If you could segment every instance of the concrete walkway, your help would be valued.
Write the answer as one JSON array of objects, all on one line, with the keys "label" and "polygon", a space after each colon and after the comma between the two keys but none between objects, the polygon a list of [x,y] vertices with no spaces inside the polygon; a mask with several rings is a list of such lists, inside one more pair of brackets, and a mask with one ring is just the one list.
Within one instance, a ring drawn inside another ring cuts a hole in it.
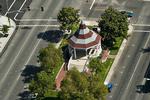
[{"label": "concrete walkway", "polygon": [[[3,25],[11,26],[8,28],[8,32],[4,34],[8,34],[8,36],[6,37],[1,37],[0,40],[0,56],[2,54],[6,46],[13,34],[16,28],[16,25],[14,21],[10,19],[7,18],[9,17],[3,16],[0,15],[0,28],[1,30],[2,29]],[[1,31],[0,29],[0,34],[1,33],[4,33]]]},{"label": "concrete walkway", "polygon": [[[122,55],[123,50],[126,45],[127,40],[125,39],[124,39],[117,54],[113,63],[110,69],[104,82],[105,85],[107,85],[110,81],[113,74],[115,70],[115,68],[119,60],[121,55]],[[131,35],[133,30],[133,26],[131,25],[129,25],[128,35]]]}]

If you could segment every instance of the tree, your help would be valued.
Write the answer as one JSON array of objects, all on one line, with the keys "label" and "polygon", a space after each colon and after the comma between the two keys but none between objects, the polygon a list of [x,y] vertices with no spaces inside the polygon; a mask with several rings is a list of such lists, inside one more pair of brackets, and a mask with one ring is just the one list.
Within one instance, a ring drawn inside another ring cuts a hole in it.
[{"label": "tree", "polygon": [[0,37],[2,37],[8,32],[9,28],[9,26],[5,25],[3,25],[0,31],[2,32],[0,35]]},{"label": "tree", "polygon": [[101,64],[99,58],[95,58],[91,59],[91,61],[89,63],[88,67],[93,70],[92,71],[92,72],[96,72],[96,73],[101,71],[102,69]]},{"label": "tree", "polygon": [[77,69],[73,69],[69,71],[66,76],[64,80],[62,81],[61,90],[58,95],[59,99],[64,100],[100,100],[98,99],[104,97],[105,94],[106,96],[107,90],[103,84],[101,84],[97,76],[90,76],[90,77],[85,74],[86,73],[79,73]]},{"label": "tree", "polygon": [[37,99],[41,100],[42,98],[46,97],[51,94],[51,90],[53,89],[53,84],[51,84],[52,82],[50,81],[52,81],[49,76],[48,73],[44,72],[46,71],[41,71],[39,74],[38,72],[34,80],[32,80],[30,86],[29,84],[29,89],[30,89],[32,93],[38,93],[38,95]]},{"label": "tree", "polygon": [[88,87],[88,82],[86,76],[82,73],[80,74],[77,69],[74,69],[70,71],[67,73],[67,75],[63,81],[62,84],[61,90],[59,94],[60,99],[67,100],[75,100],[82,97],[82,95],[87,95],[88,93],[87,89]]},{"label": "tree", "polygon": [[48,44],[48,47],[41,49],[38,56],[39,61],[41,65],[41,72],[37,73],[36,73],[35,77],[36,76],[33,80],[31,80],[29,88],[32,93],[38,93],[38,97],[35,99],[40,100],[53,96],[55,93],[54,88],[55,90],[55,79],[57,72],[56,70],[62,65],[63,61],[63,59],[62,54],[60,49],[57,49],[53,46],[55,45],[50,44],[49,46]]},{"label": "tree", "polygon": [[[128,26],[127,15],[125,14],[120,13],[120,12],[115,9],[114,9],[111,7],[109,7],[109,8],[105,10],[104,15],[103,13],[100,20],[99,18],[99,26],[101,29],[101,34],[103,37],[105,42],[105,40],[112,42],[116,41],[115,40],[115,37],[119,37],[121,36],[125,37],[125,34],[126,36],[128,30]],[[112,44],[114,43],[109,43],[109,45]]]},{"label": "tree", "polygon": [[78,26],[80,20],[79,19],[79,10],[77,10],[71,7],[64,7],[63,9],[62,7],[62,11],[61,9],[57,16],[57,18],[60,24],[61,24],[60,28],[63,30],[71,30],[76,26]]},{"label": "tree", "polygon": [[107,88],[106,87],[103,83],[103,82],[100,77],[99,74],[94,74],[96,75],[91,75],[88,79],[89,83],[90,81],[89,90],[92,95],[93,93],[94,98],[96,98],[98,100],[105,100],[105,96],[108,92]]},{"label": "tree", "polygon": [[40,50],[38,57],[39,61],[41,64],[41,68],[45,71],[49,73],[52,73],[54,68],[56,68],[60,66],[61,66],[61,65],[63,61],[62,53],[60,49],[57,49],[53,46],[55,45],[50,44],[49,46]]}]

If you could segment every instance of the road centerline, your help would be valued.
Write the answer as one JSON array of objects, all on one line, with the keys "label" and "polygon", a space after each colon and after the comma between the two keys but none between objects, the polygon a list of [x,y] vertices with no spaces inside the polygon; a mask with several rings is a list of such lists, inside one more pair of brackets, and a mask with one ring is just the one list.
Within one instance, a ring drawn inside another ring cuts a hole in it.
[{"label": "road centerline", "polygon": [[[129,80],[128,84],[126,88],[126,90],[128,90],[131,85],[131,83],[135,74],[135,73],[137,69],[142,56],[144,55],[142,54],[140,54],[140,56],[136,64],[133,72]],[[144,47],[145,48],[149,41],[150,37],[150,35],[148,35],[148,39],[145,44]],[[127,97],[125,96],[127,95],[123,95],[123,98]],[[125,90],[125,94],[128,94],[126,93],[127,91],[126,92]]]},{"label": "road centerline", "polygon": [[14,0],[10,7],[8,8],[6,14],[5,12],[5,17],[7,15],[9,11],[12,7],[16,1],[17,0]]}]

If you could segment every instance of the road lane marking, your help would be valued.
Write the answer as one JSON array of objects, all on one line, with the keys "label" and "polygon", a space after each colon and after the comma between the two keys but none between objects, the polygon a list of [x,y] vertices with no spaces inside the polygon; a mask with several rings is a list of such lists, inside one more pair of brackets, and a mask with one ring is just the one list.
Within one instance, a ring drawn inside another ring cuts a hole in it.
[{"label": "road lane marking", "polygon": [[[25,0],[21,6],[18,11],[20,11],[26,2],[28,0]],[[19,13],[18,13],[14,16],[14,20],[16,20],[16,16],[17,17]]]},{"label": "road lane marking", "polygon": [[[143,54],[140,54],[140,56],[137,63],[136,64],[133,72],[132,75],[129,81],[127,87],[126,87],[126,90],[128,90],[131,84],[131,81],[132,81],[134,74],[136,72],[137,68],[138,68],[139,62],[140,62],[141,58],[143,56]],[[148,40],[146,42],[144,46],[144,49],[148,43],[150,38],[150,35],[148,36]],[[127,91],[125,91],[125,93],[124,94],[126,94]],[[124,96],[126,96],[126,95],[123,95],[123,98],[124,98]]]},{"label": "road lane marking", "polygon": [[123,74],[123,71],[120,71],[120,74]]},{"label": "road lane marking", "polygon": [[[8,75],[8,74],[10,71],[15,62],[22,51],[23,51],[24,47],[28,41],[29,37],[30,38],[32,32],[33,34],[33,32],[35,28],[33,29],[32,30],[28,35],[26,39],[18,53],[15,57],[9,68],[3,78],[1,79],[0,84],[0,90],[2,88],[2,84],[3,84],[5,80]],[[14,87],[17,83],[17,81],[15,81],[15,83],[10,87]],[[7,96],[3,99],[6,100],[7,100],[8,96]],[[17,77],[17,79],[15,80],[17,80],[21,77]],[[10,91],[7,92],[10,96],[10,92],[9,94]],[[18,73],[20,76],[21,71],[20,73]]]},{"label": "road lane marking", "polygon": [[113,85],[117,87],[118,85],[118,83],[116,83]]},{"label": "road lane marking", "polygon": [[[21,74],[20,72],[18,76],[16,80],[15,78],[15,82],[13,82],[13,84],[7,93],[7,94],[3,100],[8,100],[8,98],[9,98],[11,94],[10,94],[13,90],[15,86],[16,86],[18,81],[21,76]],[[23,66],[22,70],[24,70],[24,69],[27,64],[28,64],[30,60],[33,55],[33,54],[35,51],[37,47],[42,39],[41,37],[38,41],[38,43],[36,44],[29,57],[25,63],[24,65],[26,65],[24,66]],[[61,3],[60,1],[58,5],[62,5],[64,1],[61,1]],[[43,31],[45,31],[50,27],[45,27],[45,30]],[[45,34],[41,35],[44,36],[44,35]],[[55,9],[57,9],[56,7]],[[29,34],[29,36],[30,36],[30,35]],[[23,45],[23,47],[24,47],[24,46]]]},{"label": "road lane marking", "polygon": [[[141,85],[144,85],[145,84],[147,79],[145,78],[144,78]],[[139,93],[138,93],[135,100],[138,100],[140,95]],[[145,94],[140,94],[143,96]],[[141,96],[141,98],[142,98],[142,97]],[[141,99],[140,98],[140,100],[141,100]]]},{"label": "road lane marking", "polygon": [[5,16],[7,15],[9,11],[16,1],[16,0],[13,1],[13,2],[7,10],[7,13],[6,11]]},{"label": "road lane marking", "polygon": [[[31,34],[28,34],[27,38],[26,39],[21,48],[13,60],[13,61],[7,71],[3,77],[0,82],[0,90],[2,88],[2,84],[3,84],[5,80],[8,75],[8,74],[10,71],[15,62],[22,51],[26,43],[27,42],[28,42],[29,37],[30,39]],[[32,32],[32,31],[31,30],[31,32]]]},{"label": "road lane marking", "polygon": [[109,98],[112,98],[112,95],[110,95]]},{"label": "road lane marking", "polygon": [[61,25],[17,25],[15,26],[22,27],[59,27]]},{"label": "road lane marking", "polygon": [[122,67],[123,69],[127,67],[125,66]]},{"label": "road lane marking", "polygon": [[142,0],[148,2],[150,1],[150,0]]},{"label": "road lane marking", "polygon": [[135,47],[135,44],[130,45],[133,47]]},{"label": "road lane marking", "polygon": [[91,10],[95,2],[95,0],[93,0],[92,5],[91,3],[90,10]]},{"label": "road lane marking", "polygon": [[128,58],[130,58],[130,55],[127,55]]},{"label": "road lane marking", "polygon": [[56,21],[57,23],[57,19],[53,18],[45,19],[17,19],[15,18],[16,21],[29,21],[27,22],[32,21]]}]

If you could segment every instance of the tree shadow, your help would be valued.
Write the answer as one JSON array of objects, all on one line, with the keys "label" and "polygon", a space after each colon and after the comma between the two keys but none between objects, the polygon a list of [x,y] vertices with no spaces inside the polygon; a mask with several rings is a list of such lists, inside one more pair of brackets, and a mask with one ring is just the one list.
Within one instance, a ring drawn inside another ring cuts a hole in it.
[{"label": "tree shadow", "polygon": [[110,50],[116,50],[120,47],[111,47]]},{"label": "tree shadow", "polygon": [[22,76],[24,77],[23,82],[25,83],[29,83],[31,79],[33,79],[35,77],[36,73],[41,71],[41,68],[37,66],[33,65],[26,65],[26,66],[21,75]]},{"label": "tree shadow", "polygon": [[46,98],[42,99],[44,100],[61,100],[59,98],[55,97],[48,97]]},{"label": "tree shadow", "polygon": [[150,47],[146,47],[148,48],[141,48],[141,50],[140,51],[144,53],[150,52]]},{"label": "tree shadow", "polygon": [[50,30],[48,31],[47,31],[43,33],[39,33],[37,37],[37,38],[41,38],[46,41],[54,43],[58,43],[63,37],[63,31],[57,30]]},{"label": "tree shadow", "polygon": [[64,61],[67,62],[68,62],[71,56],[69,53],[68,45],[66,45],[62,47],[63,55]]},{"label": "tree shadow", "polygon": [[[23,80],[22,81],[26,84],[28,85],[33,78],[35,77],[36,73],[40,72],[41,70],[42,69],[38,66],[32,65],[26,65],[26,66],[22,73],[21,72],[21,76],[23,76]],[[27,87],[25,88],[24,86],[24,90],[17,95],[20,97],[19,100],[30,100],[29,97],[29,95],[32,93],[29,91],[29,87]]]},{"label": "tree shadow", "polygon": [[31,95],[30,91],[24,91],[18,94],[19,98],[20,96],[19,100],[30,100],[29,97],[30,93]]}]

